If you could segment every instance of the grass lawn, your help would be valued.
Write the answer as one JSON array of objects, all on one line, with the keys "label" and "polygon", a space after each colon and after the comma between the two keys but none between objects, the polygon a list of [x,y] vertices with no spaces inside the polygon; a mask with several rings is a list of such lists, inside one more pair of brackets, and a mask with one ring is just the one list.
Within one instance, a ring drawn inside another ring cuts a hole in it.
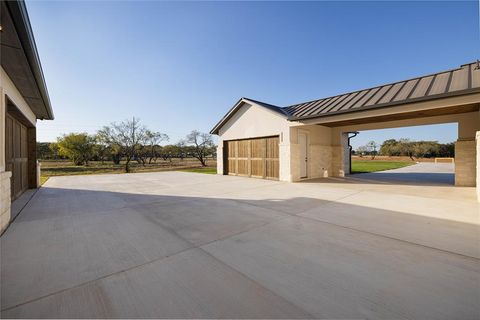
[{"label": "grass lawn", "polygon": [[200,173],[211,174],[215,174],[217,173],[217,169],[216,168],[208,167],[203,167],[201,168],[196,168],[188,169],[178,170],[180,171],[189,172]]},{"label": "grass lawn", "polygon": [[[118,165],[112,163],[107,161],[103,163],[95,161],[91,161],[88,165],[76,166],[71,161],[48,161],[41,161],[41,184],[45,183],[49,177],[55,176],[76,175],[105,174],[119,174],[125,172],[123,163]],[[211,174],[216,173],[216,161],[209,159],[208,163],[208,167],[201,167],[197,159],[185,158],[183,159],[175,159],[165,161],[161,160],[144,166],[135,162],[131,162],[131,172],[149,172],[170,171],[174,170],[183,171],[205,173]]]},{"label": "grass lawn", "polygon": [[404,167],[409,166],[415,164],[415,162],[386,161],[364,160],[352,160],[352,173],[364,173],[380,171],[395,169]]}]

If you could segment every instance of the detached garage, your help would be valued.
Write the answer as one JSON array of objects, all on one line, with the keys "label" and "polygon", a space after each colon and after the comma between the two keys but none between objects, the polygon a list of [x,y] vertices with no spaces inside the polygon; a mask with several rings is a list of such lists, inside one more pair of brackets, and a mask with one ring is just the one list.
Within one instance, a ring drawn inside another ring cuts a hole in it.
[{"label": "detached garage", "polygon": [[480,170],[475,163],[480,163],[480,140],[475,140],[476,135],[480,136],[480,62],[472,62],[453,69],[365,89],[287,106],[277,106],[247,98],[241,98],[213,128],[210,132],[219,136],[217,155],[217,173],[222,174],[291,181],[329,177],[343,177],[350,173],[350,152],[348,136],[350,132],[444,123],[456,123],[458,127],[458,139],[455,144],[455,185],[460,186],[476,186]]}]

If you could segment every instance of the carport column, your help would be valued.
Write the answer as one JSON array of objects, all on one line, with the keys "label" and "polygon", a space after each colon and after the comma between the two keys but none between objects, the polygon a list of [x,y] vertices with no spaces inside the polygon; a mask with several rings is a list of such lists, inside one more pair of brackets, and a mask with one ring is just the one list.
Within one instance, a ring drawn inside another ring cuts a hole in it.
[{"label": "carport column", "polygon": [[217,156],[216,154],[217,160],[217,174],[221,174],[222,175],[224,174],[223,161],[223,140],[221,139],[219,139],[217,149]]},{"label": "carport column", "polygon": [[349,174],[349,158],[348,137],[348,133],[341,132],[336,129],[332,129],[332,176],[337,177],[343,177],[347,174]]},{"label": "carport column", "polygon": [[477,131],[480,130],[480,111],[477,117],[472,117],[463,120],[458,123],[458,139],[455,144],[455,185],[460,186],[475,187],[477,178],[477,145],[475,138]]},{"label": "carport column", "polygon": [[6,107],[5,95],[4,92],[3,87],[0,87],[0,155],[0,234],[4,231],[10,220],[11,215],[10,212],[11,199],[10,196],[10,179],[11,173],[10,171],[6,172],[5,147],[5,138],[6,134],[5,129]]}]

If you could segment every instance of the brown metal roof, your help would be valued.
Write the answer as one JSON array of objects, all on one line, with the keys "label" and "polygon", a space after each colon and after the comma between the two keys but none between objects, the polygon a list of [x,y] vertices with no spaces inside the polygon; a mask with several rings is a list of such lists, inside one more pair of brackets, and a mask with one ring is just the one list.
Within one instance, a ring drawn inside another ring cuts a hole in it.
[{"label": "brown metal roof", "polygon": [[463,65],[459,68],[388,84],[371,88],[338,95],[330,97],[293,105],[281,108],[289,116],[289,120],[299,120],[327,116],[340,113],[346,113],[370,109],[410,103],[426,100],[430,100],[458,95],[480,92],[480,70],[477,62],[467,64]]},{"label": "brown metal roof", "polygon": [[215,126],[210,133],[217,134],[219,130],[245,102],[250,102],[274,111],[292,121],[322,117],[339,114],[392,106],[399,106],[411,103],[474,93],[480,93],[480,62],[472,62],[455,69],[379,86],[371,88],[306,102],[284,107],[280,107],[251,99],[242,97]]}]

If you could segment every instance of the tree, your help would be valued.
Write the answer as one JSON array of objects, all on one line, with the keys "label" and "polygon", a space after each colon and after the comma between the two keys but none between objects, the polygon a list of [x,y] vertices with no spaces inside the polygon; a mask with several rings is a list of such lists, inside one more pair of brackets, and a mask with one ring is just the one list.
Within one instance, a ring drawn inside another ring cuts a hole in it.
[{"label": "tree", "polygon": [[51,152],[52,158],[53,159],[58,159],[59,155],[59,148],[58,143],[54,142],[53,142],[49,144],[49,148]]},{"label": "tree", "polygon": [[413,145],[413,155],[417,158],[427,158],[434,157],[439,153],[440,147],[438,142],[436,141],[420,141],[418,142],[414,142]]},{"label": "tree", "polygon": [[401,139],[400,139],[398,144],[398,148],[400,155],[409,156],[412,161],[415,161],[414,157],[413,159],[414,153],[414,147],[413,142],[408,139],[403,138]]},{"label": "tree", "polygon": [[86,133],[71,133],[58,139],[59,154],[67,157],[74,162],[75,165],[79,165],[88,164],[88,162],[92,156],[94,143],[94,138],[90,136]]},{"label": "tree", "polygon": [[377,151],[378,145],[375,141],[371,141],[366,144],[367,149],[372,156],[372,160],[374,160],[376,155],[377,155]]},{"label": "tree", "polygon": [[213,139],[211,135],[206,133],[202,133],[194,129],[190,134],[187,135],[184,142],[186,146],[192,146],[192,155],[199,160],[202,166],[206,166],[206,160],[207,156],[212,154],[214,152],[215,146]]},{"label": "tree", "polygon": [[447,143],[445,144],[440,144],[438,152],[438,156],[441,157],[454,157],[455,155],[455,144],[453,143]]},{"label": "tree", "polygon": [[163,141],[168,141],[169,139],[168,135],[159,132],[155,132],[148,130],[147,129],[146,136],[146,140],[148,144],[149,149],[148,151],[150,159],[149,160],[149,165],[152,161],[153,158],[155,163],[158,156],[158,148],[159,144]]},{"label": "tree", "polygon": [[117,123],[113,122],[110,126],[106,126],[98,132],[110,146],[116,146],[120,148],[125,160],[125,172],[130,172],[130,162],[136,155],[136,153],[140,146],[145,144],[146,140],[146,134],[147,130],[145,126],[141,125],[139,120],[134,118],[131,120],[127,120]]},{"label": "tree", "polygon": [[361,157],[363,157],[368,151],[367,147],[365,146],[359,146],[356,151],[359,155]]},{"label": "tree", "polygon": [[161,146],[160,155],[163,159],[165,161],[169,160],[171,163],[172,159],[172,158],[180,156],[179,155],[179,147],[176,145],[166,145],[162,147]]},{"label": "tree", "polygon": [[106,142],[101,135],[97,134],[94,137],[95,140],[95,144],[93,148],[93,154],[96,160],[100,160],[104,165],[104,161],[107,159],[111,152],[111,150],[110,146]]},{"label": "tree", "polygon": [[400,155],[398,151],[398,141],[394,139],[387,139],[389,140],[385,140],[382,144],[379,151],[379,154],[387,156],[396,156]]},{"label": "tree", "polygon": [[52,153],[49,146],[51,144],[47,142],[37,142],[36,153],[37,151],[37,158],[40,159],[51,159],[52,157]]}]

